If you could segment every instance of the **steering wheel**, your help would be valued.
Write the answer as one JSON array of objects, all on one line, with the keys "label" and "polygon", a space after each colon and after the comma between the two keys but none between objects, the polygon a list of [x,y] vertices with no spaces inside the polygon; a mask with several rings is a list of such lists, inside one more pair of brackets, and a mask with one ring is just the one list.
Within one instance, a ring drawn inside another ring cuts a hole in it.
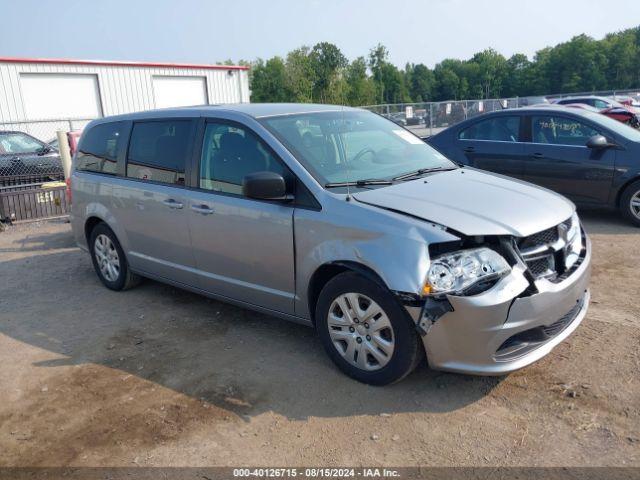
[{"label": "steering wheel", "polygon": [[366,148],[361,149],[353,158],[351,161],[355,163],[359,161],[363,156],[367,154],[371,154],[374,158],[377,156],[376,151],[369,147],[364,147]]}]

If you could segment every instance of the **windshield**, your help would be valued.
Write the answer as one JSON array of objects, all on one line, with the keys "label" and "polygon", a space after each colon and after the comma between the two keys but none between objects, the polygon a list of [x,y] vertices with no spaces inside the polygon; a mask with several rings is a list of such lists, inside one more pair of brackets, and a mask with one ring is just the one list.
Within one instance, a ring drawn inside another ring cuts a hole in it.
[{"label": "windshield", "polygon": [[17,132],[15,133],[0,133],[0,154],[38,153],[44,145],[35,139],[27,135]]},{"label": "windshield", "polygon": [[591,120],[607,128],[617,134],[622,136],[627,139],[636,142],[640,142],[640,131],[624,123],[601,114],[588,112],[585,111],[585,115]]},{"label": "windshield", "polygon": [[410,132],[390,121],[370,112],[349,110],[351,111],[320,112],[262,118],[262,123],[291,151],[305,168],[322,184],[360,181],[373,179],[386,180],[420,169],[457,168],[454,164]]}]

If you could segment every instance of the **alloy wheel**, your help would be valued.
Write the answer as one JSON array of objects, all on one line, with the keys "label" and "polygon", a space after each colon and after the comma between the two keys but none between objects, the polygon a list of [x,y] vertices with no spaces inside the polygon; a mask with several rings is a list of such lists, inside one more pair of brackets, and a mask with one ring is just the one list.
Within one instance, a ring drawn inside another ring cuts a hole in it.
[{"label": "alloy wheel", "polygon": [[637,218],[640,219],[640,190],[639,190],[631,197],[629,206],[632,214]]}]

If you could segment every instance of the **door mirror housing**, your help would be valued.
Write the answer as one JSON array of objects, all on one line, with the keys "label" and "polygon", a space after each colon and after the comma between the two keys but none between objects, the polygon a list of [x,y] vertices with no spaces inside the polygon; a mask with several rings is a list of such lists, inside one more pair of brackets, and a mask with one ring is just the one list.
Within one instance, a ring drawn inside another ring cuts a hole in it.
[{"label": "door mirror housing", "polygon": [[594,135],[587,140],[586,147],[593,149],[603,149],[615,146],[607,140],[607,138],[602,135]]},{"label": "door mirror housing", "polygon": [[249,174],[244,177],[242,183],[242,191],[244,196],[251,198],[265,200],[274,200],[287,201],[292,199],[292,196],[286,194],[286,182],[282,175],[274,172],[263,171]]}]

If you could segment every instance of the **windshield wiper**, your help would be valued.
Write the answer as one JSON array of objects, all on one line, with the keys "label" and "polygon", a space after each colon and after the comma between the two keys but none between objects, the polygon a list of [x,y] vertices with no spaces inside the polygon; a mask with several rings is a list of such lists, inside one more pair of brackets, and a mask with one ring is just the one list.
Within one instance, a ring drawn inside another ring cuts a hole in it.
[{"label": "windshield wiper", "polygon": [[393,181],[389,180],[379,179],[364,179],[360,180],[341,182],[328,183],[323,186],[326,188],[330,188],[352,186],[358,186],[381,185],[392,185]]},{"label": "windshield wiper", "polygon": [[422,175],[427,173],[456,170],[459,167],[433,167],[431,168],[423,168],[397,176],[392,179],[394,181],[399,181],[404,180]]}]

